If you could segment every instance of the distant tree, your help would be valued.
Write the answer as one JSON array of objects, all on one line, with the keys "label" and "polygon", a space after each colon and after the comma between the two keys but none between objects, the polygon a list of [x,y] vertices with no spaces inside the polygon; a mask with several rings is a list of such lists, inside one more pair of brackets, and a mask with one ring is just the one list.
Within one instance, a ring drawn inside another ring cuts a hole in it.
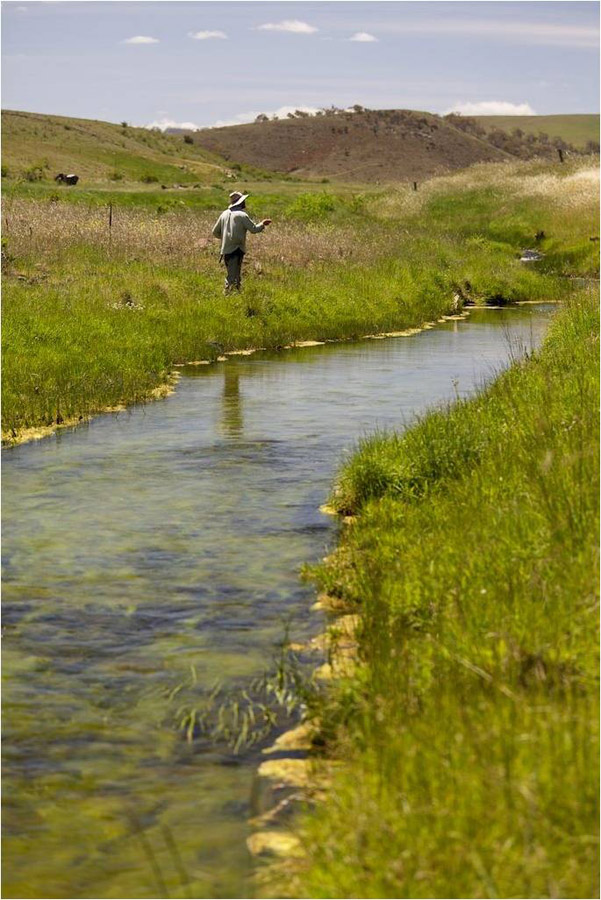
[{"label": "distant tree", "polygon": [[288,112],[287,114],[287,118],[291,119],[295,119],[296,118],[295,113],[291,112]]},{"label": "distant tree", "polygon": [[555,137],[552,141],[553,146],[557,149],[568,150],[569,148],[569,144],[559,137]]},{"label": "distant tree", "polygon": [[128,126],[128,122],[126,121],[122,121],[121,124],[122,128],[127,128]]},{"label": "distant tree", "polygon": [[585,152],[589,154],[598,154],[600,150],[600,145],[598,141],[589,140],[585,147]]},{"label": "distant tree", "polygon": [[365,111],[363,106],[359,104],[355,104],[350,108],[356,113],[360,113]]},{"label": "distant tree", "polygon": [[296,111],[295,109],[295,116],[299,118],[305,118],[311,116],[309,115],[311,114],[306,111],[297,109]]},{"label": "distant tree", "polygon": [[255,118],[255,123],[261,123],[269,121],[269,117],[266,114],[262,113]]},{"label": "distant tree", "polygon": [[193,144],[194,142],[192,136],[188,134],[185,134],[183,139],[186,144]]},{"label": "distant tree", "polygon": [[505,145],[507,141],[508,137],[505,132],[499,129],[494,129],[489,133],[488,139],[491,144],[501,150]]}]

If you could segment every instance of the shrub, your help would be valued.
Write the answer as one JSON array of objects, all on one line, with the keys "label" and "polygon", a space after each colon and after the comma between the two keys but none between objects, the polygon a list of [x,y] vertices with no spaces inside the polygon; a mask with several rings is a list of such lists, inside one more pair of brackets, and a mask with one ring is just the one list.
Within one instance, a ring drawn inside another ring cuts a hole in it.
[{"label": "shrub", "polygon": [[183,139],[185,144],[192,144],[195,142],[194,141],[191,135],[187,134],[185,134]]},{"label": "shrub", "polygon": [[42,180],[44,175],[44,171],[42,166],[38,164],[32,166],[23,173],[25,180],[29,182],[37,182]]},{"label": "shrub", "polygon": [[336,207],[335,199],[331,195],[325,194],[316,194],[306,193],[299,195],[289,207],[287,211],[289,215],[299,218],[304,221],[317,221],[325,219]]},{"label": "shrub", "polygon": [[119,181],[123,180],[124,176],[122,172],[115,170],[109,174],[109,176],[110,180],[115,181]]},{"label": "shrub", "polygon": [[158,182],[158,178],[154,175],[150,174],[143,174],[145,175],[141,176],[140,181],[144,183],[156,183]]}]

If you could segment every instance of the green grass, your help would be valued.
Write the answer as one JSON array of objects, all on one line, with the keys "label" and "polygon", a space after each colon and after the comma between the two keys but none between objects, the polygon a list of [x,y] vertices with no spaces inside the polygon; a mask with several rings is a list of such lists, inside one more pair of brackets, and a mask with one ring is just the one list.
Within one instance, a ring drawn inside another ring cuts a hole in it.
[{"label": "green grass", "polygon": [[[558,299],[570,292],[570,282],[557,274],[590,276],[597,270],[596,245],[590,241],[595,202],[590,185],[595,173],[588,162],[559,167],[539,163],[480,167],[453,177],[431,181],[419,191],[368,192],[284,184],[276,191],[272,185],[255,186],[251,212],[257,218],[272,214],[274,225],[251,241],[242,296],[224,299],[217,244],[209,234],[225,198],[219,187],[176,194],[148,189],[50,193],[38,185],[6,191],[3,211],[4,329],[3,430],[8,439],[19,437],[23,429],[75,420],[117,403],[140,401],[168,377],[173,365],[192,359],[214,358],[220,350],[282,346],[302,339],[343,339],[422,324],[469,302]],[[542,228],[547,236],[538,244],[547,255],[537,266],[523,266],[518,255]],[[114,204],[110,233],[108,201]]]},{"label": "green grass", "polygon": [[365,441],[341,473],[331,502],[342,512],[360,515],[343,534],[340,548],[316,574],[321,586],[361,612],[359,639],[360,668],[356,677],[339,683],[324,714],[333,753],[345,763],[330,789],[328,803],[303,823],[303,839],[308,855],[289,891],[290,897],[597,897],[598,800],[598,422],[598,292],[578,290],[556,319],[542,351],[512,367],[478,397],[432,413],[403,435],[379,435]]},{"label": "green grass", "polygon": [[157,131],[98,121],[11,111],[2,111],[3,163],[11,180],[24,178],[33,167],[40,166],[39,176],[45,181],[51,181],[58,172],[76,172],[86,182],[109,181],[112,173],[118,171],[127,180],[139,182],[145,175],[153,175],[161,180],[178,183],[199,181],[203,183],[221,179],[231,170],[226,162],[196,145],[184,143],[182,136],[167,135]]},{"label": "green grass", "polygon": [[[27,182],[22,180],[6,181],[3,185],[3,197],[8,206],[14,200],[25,200],[60,203],[64,206],[107,207],[109,203],[118,208],[155,210],[183,210],[221,212],[228,201],[228,195],[234,188],[252,195],[252,211],[262,216],[267,209],[273,214],[290,214],[304,222],[331,219],[330,213],[343,211],[352,214],[361,211],[363,193],[357,191],[357,187],[337,184],[335,193],[319,184],[303,181],[283,181],[274,185],[250,178],[242,182],[231,183],[217,179],[215,184],[184,184],[182,188],[169,185],[165,190],[155,183],[133,185],[130,180],[99,182],[71,187],[57,185],[52,181]],[[365,188],[369,197],[378,196],[373,188]]]}]

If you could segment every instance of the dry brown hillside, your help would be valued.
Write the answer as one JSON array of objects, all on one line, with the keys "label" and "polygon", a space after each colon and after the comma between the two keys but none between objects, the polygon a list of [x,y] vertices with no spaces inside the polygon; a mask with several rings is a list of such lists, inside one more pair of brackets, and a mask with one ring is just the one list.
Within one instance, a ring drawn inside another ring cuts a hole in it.
[{"label": "dry brown hillside", "polygon": [[426,177],[478,163],[513,158],[505,150],[492,146],[485,138],[465,132],[443,118],[432,114],[405,110],[362,110],[358,112],[339,111],[315,116],[304,116],[274,121],[270,120],[244,125],[205,129],[193,133],[194,142],[230,161],[259,167],[263,169],[309,177],[319,176],[347,181],[418,181]]}]

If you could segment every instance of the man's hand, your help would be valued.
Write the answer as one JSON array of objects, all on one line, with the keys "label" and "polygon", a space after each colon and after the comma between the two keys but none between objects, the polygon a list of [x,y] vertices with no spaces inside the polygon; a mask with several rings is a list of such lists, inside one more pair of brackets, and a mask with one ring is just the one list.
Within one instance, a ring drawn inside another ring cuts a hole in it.
[{"label": "man's hand", "polygon": [[267,226],[271,224],[272,222],[272,220],[268,218],[266,219],[264,219],[262,223],[264,225],[262,226]]}]

